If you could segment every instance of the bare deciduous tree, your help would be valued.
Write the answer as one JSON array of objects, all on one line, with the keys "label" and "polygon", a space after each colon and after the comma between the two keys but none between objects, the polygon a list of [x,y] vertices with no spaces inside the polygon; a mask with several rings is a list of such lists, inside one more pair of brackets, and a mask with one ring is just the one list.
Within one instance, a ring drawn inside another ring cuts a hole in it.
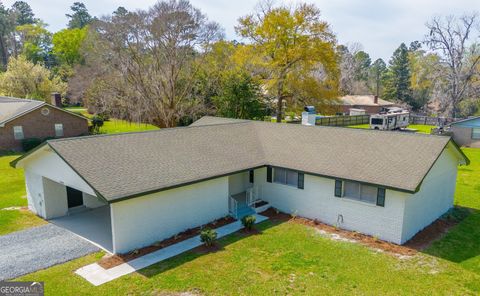
[{"label": "bare deciduous tree", "polygon": [[441,62],[447,70],[440,73],[441,77],[445,82],[444,86],[444,90],[447,95],[443,104],[442,109],[449,112],[453,117],[458,116],[460,104],[467,96],[466,95],[472,85],[472,79],[477,73],[480,60],[480,51],[478,33],[474,31],[477,30],[479,25],[479,15],[475,13],[470,15],[466,15],[459,18],[453,16],[449,16],[444,18],[438,17],[434,18],[426,25],[430,32],[425,38],[425,43],[441,57]]},{"label": "bare deciduous tree", "polygon": [[95,23],[92,27],[92,31],[87,42],[86,59],[89,67],[97,72],[98,79],[93,80],[87,96],[98,104],[110,110],[115,110],[117,116],[133,121],[149,122],[162,127],[174,127],[186,114],[193,114],[203,106],[195,96],[193,91],[196,73],[203,62],[205,52],[209,50],[211,43],[222,38],[222,31],[217,23],[209,22],[203,14],[186,0],[159,2],[147,11],[138,11],[109,17]]}]

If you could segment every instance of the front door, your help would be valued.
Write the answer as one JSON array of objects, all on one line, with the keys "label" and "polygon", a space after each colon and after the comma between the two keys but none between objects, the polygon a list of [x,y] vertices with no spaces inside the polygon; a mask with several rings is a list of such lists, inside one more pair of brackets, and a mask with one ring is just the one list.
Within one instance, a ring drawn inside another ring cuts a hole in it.
[{"label": "front door", "polygon": [[83,196],[82,192],[73,188],[66,186],[67,192],[68,208],[71,208],[84,205],[83,204]]}]

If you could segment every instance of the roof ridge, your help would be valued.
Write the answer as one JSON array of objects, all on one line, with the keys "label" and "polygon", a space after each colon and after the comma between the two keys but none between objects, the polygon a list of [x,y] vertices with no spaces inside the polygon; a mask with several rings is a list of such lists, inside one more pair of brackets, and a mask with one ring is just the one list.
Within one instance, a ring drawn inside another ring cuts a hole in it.
[{"label": "roof ridge", "polygon": [[[108,137],[123,136],[139,134],[153,133],[166,132],[172,132],[176,130],[200,128],[204,128],[221,125],[242,124],[247,124],[252,121],[246,120],[243,122],[238,122],[224,123],[204,125],[188,126],[180,126],[168,128],[160,128],[156,130],[140,131],[127,132],[110,134],[101,134],[85,136],[81,136],[64,138],[52,139],[46,141],[50,143],[54,142],[69,141],[83,139],[97,138]],[[135,124],[137,123],[132,123]]]}]

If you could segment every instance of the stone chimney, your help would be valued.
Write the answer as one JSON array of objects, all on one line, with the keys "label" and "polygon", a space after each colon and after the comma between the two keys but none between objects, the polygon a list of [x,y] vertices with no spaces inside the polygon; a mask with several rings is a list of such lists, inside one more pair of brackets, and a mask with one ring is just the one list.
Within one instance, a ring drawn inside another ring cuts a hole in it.
[{"label": "stone chimney", "polygon": [[62,106],[61,94],[57,92],[55,92],[51,94],[51,105],[61,108]]},{"label": "stone chimney", "polygon": [[378,97],[376,94],[374,97],[374,104],[378,104]]}]

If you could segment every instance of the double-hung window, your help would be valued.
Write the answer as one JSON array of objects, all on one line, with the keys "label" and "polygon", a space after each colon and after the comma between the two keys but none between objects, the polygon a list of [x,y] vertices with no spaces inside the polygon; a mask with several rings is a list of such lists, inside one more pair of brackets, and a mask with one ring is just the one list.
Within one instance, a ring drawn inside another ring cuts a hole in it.
[{"label": "double-hung window", "polygon": [[15,126],[13,127],[14,139],[16,140],[20,140],[24,139],[23,127],[21,126]]},{"label": "double-hung window", "polygon": [[63,124],[59,123],[61,124],[56,124],[54,125],[55,129],[55,136],[58,137],[63,137],[64,133],[63,128]]},{"label": "double-hung window", "polygon": [[335,187],[334,194],[336,197],[340,197],[363,202],[373,204],[384,207],[385,203],[385,189],[356,182],[348,181],[335,180]]},{"label": "double-hung window", "polygon": [[304,187],[304,174],[301,172],[296,171],[282,168],[274,168],[273,181],[275,183],[277,183],[287,185],[301,189],[305,188]]}]

